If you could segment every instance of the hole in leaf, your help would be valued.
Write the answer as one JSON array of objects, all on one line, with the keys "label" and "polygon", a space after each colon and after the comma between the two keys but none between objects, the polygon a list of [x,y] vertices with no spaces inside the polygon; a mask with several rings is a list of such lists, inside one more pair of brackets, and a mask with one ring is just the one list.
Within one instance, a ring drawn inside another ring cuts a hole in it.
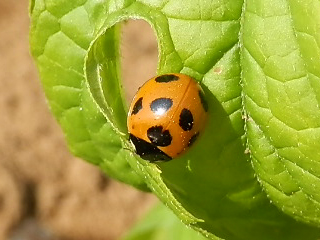
[{"label": "hole in leaf", "polygon": [[140,86],[149,79],[155,76],[156,74],[158,59],[158,48],[156,37],[154,32],[150,25],[146,21],[142,20],[129,20],[122,24],[121,53],[121,59],[122,77],[127,105],[129,105],[132,99]]}]

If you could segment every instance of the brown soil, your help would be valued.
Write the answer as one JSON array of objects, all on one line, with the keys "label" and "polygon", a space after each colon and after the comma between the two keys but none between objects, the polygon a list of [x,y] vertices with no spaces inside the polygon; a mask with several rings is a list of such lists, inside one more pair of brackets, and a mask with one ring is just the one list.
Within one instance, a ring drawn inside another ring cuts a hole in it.
[{"label": "brown soil", "polygon": [[[138,219],[141,214],[151,207],[156,200],[152,195],[140,192],[130,187],[112,180],[103,175],[97,168],[71,155],[68,150],[61,130],[48,109],[34,63],[29,53],[28,38],[29,25],[27,0],[0,0],[0,126],[0,240],[12,240],[23,239],[27,240],[76,239],[93,239],[109,240],[116,239]],[[154,74],[156,65],[157,48],[152,31],[146,23],[130,24],[125,27],[125,33],[123,45],[125,70],[122,74],[130,86],[126,92],[127,97],[131,98],[135,90],[139,86],[138,79],[145,80]]]}]

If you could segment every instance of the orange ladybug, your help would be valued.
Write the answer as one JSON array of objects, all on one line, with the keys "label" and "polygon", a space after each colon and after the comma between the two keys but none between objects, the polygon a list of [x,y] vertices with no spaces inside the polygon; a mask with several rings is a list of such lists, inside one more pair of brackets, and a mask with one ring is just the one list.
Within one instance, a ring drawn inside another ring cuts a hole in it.
[{"label": "orange ladybug", "polygon": [[132,101],[128,114],[127,125],[130,137],[129,138],[135,147],[136,153],[140,155],[142,158],[151,162],[160,161],[167,161],[179,156],[187,150],[195,141],[204,127],[207,118],[208,106],[202,89],[198,83],[192,78],[183,74],[172,73],[158,76],[147,81],[138,91]]}]

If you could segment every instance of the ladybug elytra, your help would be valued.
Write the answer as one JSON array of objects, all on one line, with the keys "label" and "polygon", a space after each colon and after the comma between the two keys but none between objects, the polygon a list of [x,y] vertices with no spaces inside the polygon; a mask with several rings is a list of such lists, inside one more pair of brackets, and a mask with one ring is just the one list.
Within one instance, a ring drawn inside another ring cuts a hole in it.
[{"label": "ladybug elytra", "polygon": [[198,83],[192,78],[186,75],[174,73],[157,76],[149,80],[139,89],[134,98],[129,109],[127,123],[130,139],[135,147],[137,153],[143,158],[151,162],[160,161],[167,161],[179,156],[187,150],[195,141],[204,127],[207,116],[208,106],[202,89]]}]

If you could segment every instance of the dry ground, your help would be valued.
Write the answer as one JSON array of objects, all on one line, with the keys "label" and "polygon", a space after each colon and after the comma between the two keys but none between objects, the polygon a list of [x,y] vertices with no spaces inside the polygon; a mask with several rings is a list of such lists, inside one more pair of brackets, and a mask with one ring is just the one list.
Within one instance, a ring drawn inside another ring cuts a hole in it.
[{"label": "dry ground", "polygon": [[[0,0],[0,7],[0,146],[0,240],[32,240],[66,239],[89,240],[115,240],[127,229],[155,202],[155,198],[149,194],[142,193],[130,187],[107,178],[100,173],[99,169],[71,155],[67,148],[60,128],[49,111],[43,94],[34,63],[29,54],[28,39],[29,22],[27,0]],[[125,35],[123,41],[123,62],[126,67],[123,74],[131,89],[138,88],[138,79],[145,80],[153,75],[156,67],[157,49],[153,34],[148,25],[144,23],[133,24],[129,23],[125,28]],[[128,98],[132,97],[133,91],[126,90]]]}]

